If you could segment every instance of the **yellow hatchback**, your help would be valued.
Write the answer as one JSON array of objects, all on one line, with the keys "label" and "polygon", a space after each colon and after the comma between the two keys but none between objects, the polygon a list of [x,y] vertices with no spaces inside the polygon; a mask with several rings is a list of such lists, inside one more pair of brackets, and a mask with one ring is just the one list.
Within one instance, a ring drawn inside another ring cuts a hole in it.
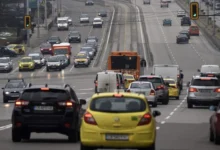
[{"label": "yellow hatchback", "polygon": [[14,51],[18,54],[22,55],[25,54],[26,49],[25,45],[21,44],[11,44],[7,46],[9,49]]},{"label": "yellow hatchback", "polygon": [[155,111],[151,112],[150,108],[144,95],[135,93],[124,93],[117,92],[115,93],[102,93],[94,94],[89,102],[88,107],[82,119],[82,122],[80,130],[81,150],[87,150],[104,148],[110,148],[115,149],[119,148],[128,149],[132,148],[139,149],[148,149],[155,150],[156,132],[156,124],[155,117],[161,114],[159,111]]},{"label": "yellow hatchback", "polygon": [[177,87],[177,83],[174,79],[168,78],[163,80],[167,83],[169,83],[169,97],[173,97],[177,99],[179,99],[180,92],[178,86]]},{"label": "yellow hatchback", "polygon": [[31,58],[33,57],[23,57],[19,62],[19,71],[26,70],[35,70],[35,63],[33,59]]},{"label": "yellow hatchback", "polygon": [[125,82],[125,89],[127,89],[129,87],[130,83],[134,82],[135,80],[134,76],[130,74],[123,74],[123,75]]}]

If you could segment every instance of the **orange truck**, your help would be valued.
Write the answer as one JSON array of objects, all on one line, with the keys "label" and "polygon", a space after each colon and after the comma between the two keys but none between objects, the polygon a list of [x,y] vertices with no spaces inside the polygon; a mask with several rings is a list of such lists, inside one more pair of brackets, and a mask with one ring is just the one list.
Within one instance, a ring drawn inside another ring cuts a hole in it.
[{"label": "orange truck", "polygon": [[62,43],[58,44],[54,44],[52,47],[52,53],[53,57],[55,55],[65,55],[69,58],[68,59],[70,63],[71,56],[70,58],[71,54],[71,48],[72,48],[70,43]]},{"label": "orange truck", "polygon": [[141,63],[140,65],[141,59],[137,52],[125,51],[119,51],[117,52],[111,52],[109,56],[108,57],[108,70],[112,70],[116,72],[120,72],[128,74],[130,74],[134,75],[135,78],[138,79],[140,75]]}]

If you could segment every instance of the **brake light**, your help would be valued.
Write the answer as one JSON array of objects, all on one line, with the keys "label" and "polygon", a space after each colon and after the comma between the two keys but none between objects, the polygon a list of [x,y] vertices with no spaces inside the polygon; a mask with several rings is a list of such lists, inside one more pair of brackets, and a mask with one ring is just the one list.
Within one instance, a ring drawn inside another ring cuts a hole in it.
[{"label": "brake light", "polygon": [[91,113],[87,112],[84,114],[84,120],[87,124],[96,125],[97,125],[97,124]]},{"label": "brake light", "polygon": [[123,97],[123,95],[121,94],[115,94],[112,96],[117,97]]},{"label": "brake light", "polygon": [[220,93],[220,88],[217,88],[213,91],[219,93]]},{"label": "brake light", "polygon": [[29,101],[19,100],[19,99],[15,101],[15,107],[27,106],[29,103]]},{"label": "brake light", "polygon": [[48,88],[41,88],[42,91],[48,91],[50,89]]},{"label": "brake light", "polygon": [[214,77],[214,75],[213,74],[209,74],[206,76],[210,77]]},{"label": "brake light", "polygon": [[195,88],[189,88],[189,92],[197,92],[199,91]]},{"label": "brake light", "polygon": [[211,78],[205,77],[204,78],[200,78],[200,80],[211,80]]},{"label": "brake light", "polygon": [[164,89],[164,85],[160,85],[159,87],[158,85],[158,89]]},{"label": "brake light", "polygon": [[75,104],[71,101],[67,101],[65,102],[58,102],[59,107],[60,106],[69,107],[73,107],[74,105]]},{"label": "brake light", "polygon": [[151,90],[150,93],[150,95],[154,96],[155,95],[155,91],[153,90]]},{"label": "brake light", "polygon": [[151,114],[147,113],[146,114],[145,113],[138,124],[138,126],[145,125],[149,124],[151,122],[152,118]]}]

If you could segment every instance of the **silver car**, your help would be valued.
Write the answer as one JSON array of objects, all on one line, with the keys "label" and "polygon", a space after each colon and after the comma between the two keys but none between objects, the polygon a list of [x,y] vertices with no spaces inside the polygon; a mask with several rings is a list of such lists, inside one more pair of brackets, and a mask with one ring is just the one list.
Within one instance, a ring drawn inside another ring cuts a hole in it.
[{"label": "silver car", "polygon": [[157,103],[158,95],[155,89],[155,88],[151,82],[139,81],[134,81],[136,82],[132,82],[129,86],[127,90],[127,92],[131,92],[136,93],[144,94],[148,101],[148,103],[152,105],[152,107],[157,107]]},{"label": "silver car", "polygon": [[217,77],[209,77],[193,76],[193,77],[190,83],[189,81],[187,85],[188,86],[187,93],[187,102],[188,108],[193,108],[193,105],[200,105],[204,106],[209,105],[217,105],[220,101],[220,83]]},{"label": "silver car", "polygon": [[91,60],[93,60],[95,55],[95,49],[94,49],[91,47],[83,47],[85,46],[81,47],[80,52],[84,52],[84,51],[89,53],[89,58],[90,56]]},{"label": "silver car", "polygon": [[9,58],[11,57],[1,57],[0,60],[0,72],[9,72],[13,70],[13,64],[11,59]]},{"label": "silver car", "polygon": [[80,21],[80,23],[89,23],[90,21],[88,14],[81,14],[79,19]]}]

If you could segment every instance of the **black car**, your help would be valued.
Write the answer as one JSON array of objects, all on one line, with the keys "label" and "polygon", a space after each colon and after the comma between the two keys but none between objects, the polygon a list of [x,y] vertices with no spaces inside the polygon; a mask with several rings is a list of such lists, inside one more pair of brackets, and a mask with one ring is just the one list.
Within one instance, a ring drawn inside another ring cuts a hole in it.
[{"label": "black car", "polygon": [[98,16],[103,17],[107,17],[107,13],[108,15],[107,11],[103,10],[101,10],[98,14]]},{"label": "black car", "polygon": [[41,85],[32,85],[31,82],[23,92],[18,100],[16,100],[15,105],[13,109],[12,116],[12,142],[19,142],[22,140],[29,140],[32,132],[41,133],[58,133],[62,134],[67,135],[70,142],[79,142],[79,132],[81,121],[81,106],[86,104],[86,100],[82,99],[78,99],[77,95],[70,85],[66,84],[61,86],[62,85],[47,85],[49,84]]},{"label": "black car", "polygon": [[169,102],[169,86],[168,88],[169,83],[165,83],[162,77],[161,76],[153,75],[143,75],[145,76],[140,76],[138,80],[139,81],[145,81],[152,82],[152,83],[155,87],[157,93],[158,91],[159,95],[158,102],[163,102],[161,103],[167,105]]},{"label": "black car", "polygon": [[180,34],[185,34],[188,38],[189,39],[190,39],[190,35],[188,30],[183,30],[178,33]]},{"label": "black car", "polygon": [[62,68],[64,69],[66,67],[70,64],[68,57],[65,55],[61,55],[63,54],[59,55],[56,55],[57,59],[60,60]]},{"label": "black car", "polygon": [[17,57],[17,53],[14,51],[9,49],[5,46],[0,46],[0,57]]},{"label": "black car", "polygon": [[6,87],[1,88],[3,89],[3,102],[6,103],[10,100],[14,100],[18,99],[20,95],[26,86],[26,84],[24,80],[25,79],[18,79],[14,78],[16,79],[8,79],[8,81],[5,86]]},{"label": "black car", "polygon": [[40,46],[40,50],[42,54],[52,54],[52,48],[50,43],[42,43]]},{"label": "black car", "polygon": [[68,36],[69,42],[69,43],[73,43],[78,42],[76,43],[81,43],[81,35],[79,31],[73,31],[71,32],[70,32]]},{"label": "black car", "polygon": [[179,34],[176,38],[176,42],[177,44],[184,43],[188,44],[189,43],[189,39],[188,39],[187,35],[183,34]]},{"label": "black car", "polygon": [[85,3],[85,5],[94,5],[94,4],[93,0],[87,0]]},{"label": "black car", "polygon": [[191,21],[189,17],[182,17],[181,22],[181,26],[186,25],[191,26]]},{"label": "black car", "polygon": [[47,41],[47,43],[50,43],[51,45],[56,44],[60,44],[61,42],[60,38],[57,36],[51,36]]},{"label": "black car", "polygon": [[98,38],[95,36],[90,36],[85,39],[86,44],[88,40],[96,40],[94,41],[98,42]]},{"label": "black car", "polygon": [[95,55],[96,55],[98,48],[98,47],[97,43],[86,43],[82,46],[85,47],[92,47],[95,51],[94,50]]},{"label": "black car", "polygon": [[47,72],[49,72],[51,70],[57,70],[61,71],[63,68],[63,66],[61,62],[58,58],[57,56],[53,56],[49,57],[47,61],[46,68]]}]

